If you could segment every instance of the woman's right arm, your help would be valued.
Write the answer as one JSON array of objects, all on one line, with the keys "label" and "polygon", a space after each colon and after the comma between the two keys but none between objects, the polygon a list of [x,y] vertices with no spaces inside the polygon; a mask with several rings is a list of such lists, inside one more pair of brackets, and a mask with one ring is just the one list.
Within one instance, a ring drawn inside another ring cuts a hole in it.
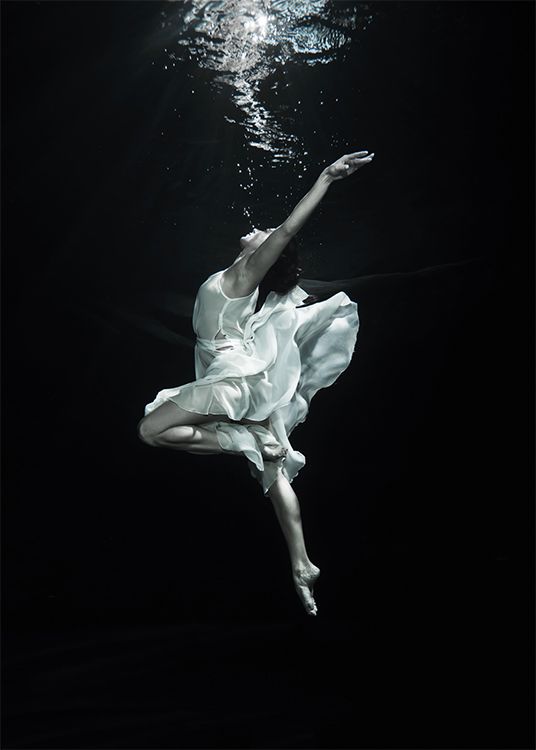
[{"label": "woman's right arm", "polygon": [[365,164],[371,162],[374,154],[370,155],[365,151],[345,155],[323,170],[312,187],[298,203],[285,221],[271,233],[268,237],[246,261],[243,270],[245,276],[251,284],[253,289],[261,282],[267,272],[277,260],[290,240],[301,228],[319,204],[333,181],[349,176]]}]

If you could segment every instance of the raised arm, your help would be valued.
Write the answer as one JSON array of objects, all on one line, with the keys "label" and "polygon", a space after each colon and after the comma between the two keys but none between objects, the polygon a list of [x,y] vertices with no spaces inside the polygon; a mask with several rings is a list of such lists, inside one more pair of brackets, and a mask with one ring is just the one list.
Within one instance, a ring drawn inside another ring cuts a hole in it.
[{"label": "raised arm", "polygon": [[301,228],[319,204],[332,182],[346,177],[356,172],[359,168],[372,161],[374,154],[369,155],[367,151],[359,151],[341,157],[323,170],[312,187],[298,203],[285,221],[270,233],[267,239],[246,259],[241,273],[243,282],[253,289],[261,282],[267,272],[277,260],[290,240]]}]

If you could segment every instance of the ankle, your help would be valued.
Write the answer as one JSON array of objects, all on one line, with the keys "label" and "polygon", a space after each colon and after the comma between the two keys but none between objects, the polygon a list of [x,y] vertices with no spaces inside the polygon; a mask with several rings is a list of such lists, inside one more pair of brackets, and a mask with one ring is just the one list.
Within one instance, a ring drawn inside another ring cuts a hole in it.
[{"label": "ankle", "polygon": [[313,567],[313,563],[308,559],[306,560],[302,560],[293,564],[292,567],[293,575],[298,576],[302,575],[304,573],[309,571]]}]

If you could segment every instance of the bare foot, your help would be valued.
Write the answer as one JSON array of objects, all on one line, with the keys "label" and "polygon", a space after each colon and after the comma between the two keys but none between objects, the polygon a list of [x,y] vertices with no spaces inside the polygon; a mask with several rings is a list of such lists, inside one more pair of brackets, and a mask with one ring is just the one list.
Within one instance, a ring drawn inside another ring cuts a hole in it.
[{"label": "bare foot", "polygon": [[320,569],[311,562],[309,565],[293,572],[293,576],[294,584],[297,592],[308,614],[316,617],[317,611],[317,607],[313,596],[314,590],[314,586],[320,574]]},{"label": "bare foot", "polygon": [[286,456],[289,450],[282,446],[277,440],[272,433],[270,420],[269,418],[261,422],[251,422],[243,420],[247,425],[249,430],[253,433],[259,448],[259,450],[264,459],[268,461],[276,461]]},{"label": "bare foot", "polygon": [[263,458],[269,461],[273,461],[277,460],[286,456],[288,452],[287,448],[285,448],[278,443],[274,442],[273,444],[265,444],[261,446],[260,451]]}]

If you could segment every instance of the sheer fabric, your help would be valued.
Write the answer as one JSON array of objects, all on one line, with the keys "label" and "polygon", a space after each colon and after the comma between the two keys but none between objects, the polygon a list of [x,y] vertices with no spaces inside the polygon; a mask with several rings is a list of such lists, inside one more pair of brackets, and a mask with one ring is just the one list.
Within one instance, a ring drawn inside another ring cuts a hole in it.
[{"label": "sheer fabric", "polygon": [[[187,411],[214,416],[214,420],[202,426],[215,432],[223,450],[242,453],[248,460],[251,473],[261,485],[265,495],[280,471],[291,482],[305,463],[305,456],[290,445],[289,437],[296,426],[305,421],[312,398],[318,390],[330,386],[348,366],[354,353],[359,327],[358,306],[342,291],[310,306],[300,307],[309,296],[299,285],[283,296],[270,291],[261,308],[255,313],[258,288],[249,296],[231,299],[224,294],[221,283],[222,270],[210,276],[199,288],[194,305],[192,324],[197,338],[194,353],[196,378],[193,382],[159,391],[153,401],[145,406],[146,415],[168,399]],[[275,462],[263,460],[261,445],[271,440],[271,435],[288,450],[287,456]],[[270,432],[260,427],[219,421],[224,414],[235,422],[244,419],[260,421],[270,418]]]}]

